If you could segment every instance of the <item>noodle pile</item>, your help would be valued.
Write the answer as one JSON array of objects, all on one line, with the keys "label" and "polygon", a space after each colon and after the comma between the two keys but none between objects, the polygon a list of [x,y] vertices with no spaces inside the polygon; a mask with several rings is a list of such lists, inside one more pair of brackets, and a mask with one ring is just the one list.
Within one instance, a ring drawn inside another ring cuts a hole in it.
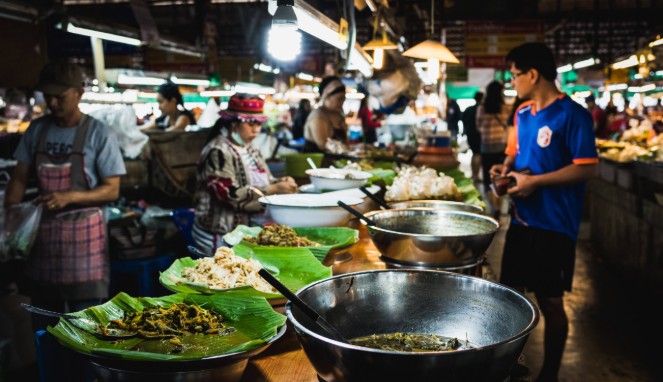
[{"label": "noodle pile", "polygon": [[260,263],[253,259],[245,259],[235,255],[232,249],[225,247],[219,247],[214,256],[200,259],[194,268],[184,268],[183,275],[188,282],[205,283],[212,289],[225,289],[238,287],[247,285],[252,287],[259,291],[267,293],[276,293],[278,292],[257,273],[262,267]]}]

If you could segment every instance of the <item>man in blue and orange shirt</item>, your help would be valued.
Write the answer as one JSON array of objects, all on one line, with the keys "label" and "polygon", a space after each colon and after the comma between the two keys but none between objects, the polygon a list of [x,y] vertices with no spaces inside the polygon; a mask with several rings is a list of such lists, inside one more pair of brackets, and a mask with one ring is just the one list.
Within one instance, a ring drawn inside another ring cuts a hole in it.
[{"label": "man in blue and orange shirt", "polygon": [[[559,91],[554,81],[557,74],[553,52],[542,43],[528,43],[513,49],[506,57],[511,69],[512,83],[520,98],[530,99],[519,107],[514,118],[515,128],[508,140],[505,163],[491,167],[491,176],[512,176],[517,183],[507,190],[514,203],[513,220],[507,233],[500,282],[521,290],[534,292],[545,321],[544,348],[544,363],[537,382],[556,381],[568,332],[568,322],[563,303],[564,291],[571,291],[575,257],[575,249],[585,188],[584,182],[596,174],[598,161],[594,138],[592,117],[587,110]],[[529,168],[529,174],[519,173]]]}]

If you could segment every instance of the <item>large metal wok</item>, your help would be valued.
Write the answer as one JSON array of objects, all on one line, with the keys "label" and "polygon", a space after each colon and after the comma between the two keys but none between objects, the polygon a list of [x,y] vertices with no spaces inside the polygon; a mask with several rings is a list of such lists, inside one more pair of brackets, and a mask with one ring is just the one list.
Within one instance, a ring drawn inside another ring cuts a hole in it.
[{"label": "large metal wok", "polygon": [[410,201],[388,202],[389,209],[423,208],[427,208],[444,210],[455,211],[462,211],[474,213],[483,213],[483,208],[479,207],[479,206],[461,202],[441,200],[408,200]]},{"label": "large metal wok", "polygon": [[449,211],[425,208],[379,210],[364,214],[375,222],[376,226],[367,225],[369,235],[381,254],[385,262],[406,266],[438,268],[450,269],[477,264],[489,246],[499,226],[497,221],[487,216],[461,211]]},{"label": "large metal wok", "polygon": [[371,349],[329,339],[326,333],[289,301],[286,305],[286,314],[293,325],[306,354],[320,376],[327,382],[382,381],[505,381],[524,347],[530,332],[538,323],[539,313],[535,305],[527,298],[513,289],[479,278],[448,272],[416,270],[384,270],[353,273],[334,277],[311,284],[298,291],[297,295],[320,314],[346,338],[350,339],[375,334],[384,334],[397,332],[440,335],[469,341],[476,348],[449,352],[433,352],[411,353]]}]

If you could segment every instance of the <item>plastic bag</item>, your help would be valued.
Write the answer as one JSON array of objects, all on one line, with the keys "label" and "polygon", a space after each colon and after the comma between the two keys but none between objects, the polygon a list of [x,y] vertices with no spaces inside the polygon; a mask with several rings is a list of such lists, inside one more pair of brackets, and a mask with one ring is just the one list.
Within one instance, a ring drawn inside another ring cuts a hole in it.
[{"label": "plastic bag", "polygon": [[115,134],[124,156],[131,159],[139,156],[144,145],[148,142],[149,138],[147,135],[140,131],[140,127],[136,123],[136,115],[134,109],[130,106],[126,105],[119,107],[108,107],[92,111],[89,115],[105,123]]},{"label": "plastic bag", "polygon": [[42,212],[42,205],[30,202],[26,202],[1,210],[0,216],[0,262],[12,260],[26,260],[35,241],[39,228]]}]

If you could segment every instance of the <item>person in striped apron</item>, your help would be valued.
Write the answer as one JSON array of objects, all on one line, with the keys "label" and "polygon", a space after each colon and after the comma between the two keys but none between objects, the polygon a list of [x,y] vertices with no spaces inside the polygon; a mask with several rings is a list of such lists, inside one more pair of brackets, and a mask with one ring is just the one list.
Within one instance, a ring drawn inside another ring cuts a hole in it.
[{"label": "person in striped apron", "polygon": [[[16,205],[24,199],[29,177],[34,174],[38,181],[39,196],[33,202],[42,204],[44,209],[35,244],[27,263],[25,281],[19,285],[21,292],[29,294],[34,305],[61,312],[76,311],[100,303],[108,297],[109,265],[106,249],[106,228],[101,206],[119,198],[120,176],[126,173],[123,159],[116,138],[104,124],[82,113],[78,108],[83,92],[83,72],[79,67],[64,61],[56,61],[47,64],[41,72],[37,90],[43,91],[50,114],[33,121],[23,136],[14,154],[17,164],[6,190],[4,206]],[[35,331],[50,323],[34,316],[33,321]]]}]

